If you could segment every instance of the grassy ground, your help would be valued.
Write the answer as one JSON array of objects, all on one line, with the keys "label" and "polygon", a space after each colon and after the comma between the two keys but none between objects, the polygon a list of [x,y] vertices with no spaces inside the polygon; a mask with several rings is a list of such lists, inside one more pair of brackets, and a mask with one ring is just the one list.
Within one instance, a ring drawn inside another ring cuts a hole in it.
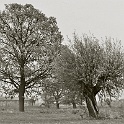
[{"label": "grassy ground", "polygon": [[[52,109],[46,109],[39,107],[25,107],[25,111],[26,112],[22,113],[19,112],[17,107],[13,107],[13,108],[8,107],[4,108],[5,107],[0,107],[0,124],[124,124],[124,118],[116,118],[118,119],[113,118],[109,119],[93,120],[87,118],[83,119],[81,118],[79,114],[74,114],[72,109],[58,109],[60,110]],[[119,110],[114,110],[117,111]]]}]

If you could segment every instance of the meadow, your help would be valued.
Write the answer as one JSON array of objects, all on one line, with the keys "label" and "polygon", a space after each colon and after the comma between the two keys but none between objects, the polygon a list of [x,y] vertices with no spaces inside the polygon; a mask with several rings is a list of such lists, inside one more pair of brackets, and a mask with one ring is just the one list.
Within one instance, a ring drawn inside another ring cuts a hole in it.
[{"label": "meadow", "polygon": [[98,120],[87,118],[89,117],[81,118],[79,111],[78,113],[78,110],[80,109],[75,109],[75,110],[71,108],[61,108],[57,110],[58,109],[52,108],[48,109],[46,108],[35,106],[26,106],[25,108],[25,112],[19,112],[17,106],[13,107],[0,107],[0,124],[124,124],[124,113],[122,108],[114,108],[111,112],[110,109],[106,108],[103,109],[103,108],[100,109],[101,113],[100,113],[103,118],[104,115],[104,118],[96,119]]}]

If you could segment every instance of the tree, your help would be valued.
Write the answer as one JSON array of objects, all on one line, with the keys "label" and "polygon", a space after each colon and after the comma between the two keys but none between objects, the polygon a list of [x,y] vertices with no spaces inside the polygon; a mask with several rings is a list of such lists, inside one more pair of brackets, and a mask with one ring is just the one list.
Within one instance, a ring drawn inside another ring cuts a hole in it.
[{"label": "tree", "polygon": [[24,5],[16,4],[10,4],[8,5],[4,5],[6,6],[5,10],[0,13],[0,63],[1,61],[0,68],[0,77],[1,81],[8,84],[8,83],[15,87],[15,92],[16,90],[19,94],[19,109],[22,113],[24,110],[24,95],[27,90],[27,89],[32,88],[39,83],[38,81],[43,79],[47,77],[51,74],[52,63],[55,58],[59,52],[61,44],[62,38],[62,36],[57,25],[56,19],[53,17],[47,17],[40,11],[34,8],[32,5],[28,4]]},{"label": "tree", "polygon": [[58,78],[60,82],[63,82],[65,101],[67,101],[73,105],[73,108],[76,108],[76,105],[77,101],[80,101],[76,98],[80,98],[78,97],[80,93],[79,87],[80,88],[77,84],[78,80],[77,70],[76,65],[76,57],[72,50],[69,49],[68,46],[64,45],[61,46],[61,51],[60,56],[57,57],[56,60],[57,58],[56,64],[56,68],[55,68],[57,73],[56,74],[57,80]]},{"label": "tree", "polygon": [[43,86],[43,90],[44,94],[46,94],[47,95],[49,99],[47,100],[48,102],[52,100],[52,102],[55,102],[56,104],[56,108],[59,109],[60,107],[59,108],[61,98],[63,95],[64,88],[63,87],[63,83],[58,81],[58,79],[54,77],[55,78],[51,77],[53,78],[49,78],[44,81]]},{"label": "tree", "polygon": [[[124,58],[120,41],[112,41],[112,39],[107,38],[104,42],[104,44],[100,43],[98,39],[93,36],[90,36],[84,35],[80,38],[74,33],[72,43],[71,41],[72,47],[70,47],[71,53],[75,56],[72,63],[75,64],[74,69],[70,68],[68,72],[65,72],[65,76],[67,73],[67,75],[71,74],[70,81],[72,80],[72,77],[78,77],[74,79],[76,79],[77,85],[79,85],[82,90],[83,95],[85,98],[90,117],[97,118],[99,113],[99,111],[96,100],[96,95],[99,94],[110,95],[111,97],[115,97],[117,93],[119,93],[122,88],[123,84],[123,80],[124,62]],[[67,64],[70,58],[68,57],[65,59]],[[62,78],[66,79],[66,76]]]},{"label": "tree", "polygon": [[63,87],[62,83],[58,81],[57,82],[56,78],[51,86],[51,88],[52,94],[56,103],[56,108],[59,109],[60,107],[60,102],[61,98],[63,95]]},{"label": "tree", "polygon": [[53,105],[54,99],[53,101],[53,97],[51,93],[50,86],[52,85],[49,84],[49,80],[48,79],[44,79],[43,83],[42,84],[41,98],[43,99],[45,107],[50,108],[51,102]]}]

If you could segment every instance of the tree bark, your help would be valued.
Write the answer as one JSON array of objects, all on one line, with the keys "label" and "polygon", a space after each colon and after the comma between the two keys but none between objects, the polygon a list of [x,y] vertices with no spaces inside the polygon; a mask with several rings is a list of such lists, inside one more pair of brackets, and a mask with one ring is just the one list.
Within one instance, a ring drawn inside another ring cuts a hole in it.
[{"label": "tree bark", "polygon": [[73,109],[76,109],[77,107],[75,101],[72,101]]},{"label": "tree bark", "polygon": [[19,92],[19,110],[20,112],[24,112],[24,99],[25,87],[24,85],[20,85]]},{"label": "tree bark", "polygon": [[25,78],[24,67],[24,63],[23,58],[22,56],[20,67],[20,75],[21,77],[19,89],[19,110],[20,112],[24,112],[24,100],[25,86]]},{"label": "tree bark", "polygon": [[60,105],[59,101],[60,97],[57,91],[57,95],[54,95],[54,96],[56,103],[56,108],[59,109],[60,108],[59,104]]},{"label": "tree bark", "polygon": [[91,97],[87,96],[85,97],[86,99],[87,108],[89,113],[89,116],[95,118],[97,118],[99,113],[99,110],[97,104],[96,99],[94,95],[90,96]]},{"label": "tree bark", "polygon": [[106,82],[107,78],[108,75],[106,74],[104,74],[100,76],[97,81],[97,83],[94,87],[92,83],[86,84],[82,81],[82,79],[79,80],[78,84],[81,85],[81,89],[83,90],[83,94],[86,100],[87,108],[89,112],[89,116],[95,118],[97,118],[99,113],[99,110],[97,104],[96,97],[95,97],[98,92],[100,92],[101,88],[102,89],[104,82]]},{"label": "tree bark", "polygon": [[59,103],[60,102],[56,101],[56,108],[59,109],[60,108]]},{"label": "tree bark", "polygon": [[46,108],[50,108],[50,106],[49,102],[46,102],[45,105]]},{"label": "tree bark", "polygon": [[60,106],[59,102],[59,99],[58,98],[60,97],[55,97],[56,104],[56,108],[59,109],[60,108],[59,104]]}]

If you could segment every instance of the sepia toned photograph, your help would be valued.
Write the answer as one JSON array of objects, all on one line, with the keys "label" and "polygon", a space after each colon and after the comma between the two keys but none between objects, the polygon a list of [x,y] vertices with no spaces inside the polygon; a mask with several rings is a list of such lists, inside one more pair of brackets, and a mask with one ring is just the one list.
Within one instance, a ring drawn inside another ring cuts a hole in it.
[{"label": "sepia toned photograph", "polygon": [[0,0],[0,124],[124,124],[124,0]]}]

